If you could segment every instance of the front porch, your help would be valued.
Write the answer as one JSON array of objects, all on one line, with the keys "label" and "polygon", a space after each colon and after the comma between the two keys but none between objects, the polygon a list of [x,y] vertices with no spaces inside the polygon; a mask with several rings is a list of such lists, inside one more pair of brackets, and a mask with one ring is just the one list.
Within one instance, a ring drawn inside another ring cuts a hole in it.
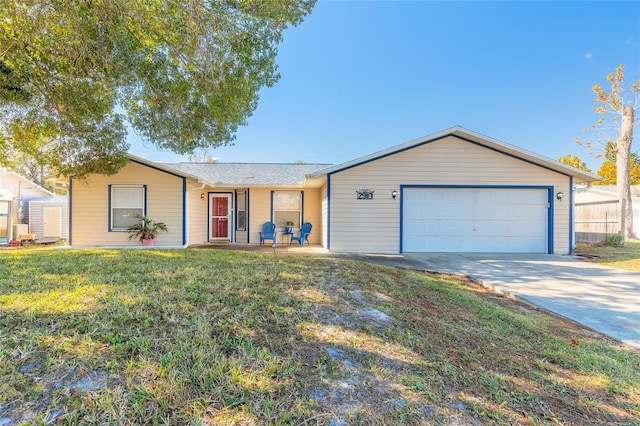
[{"label": "front porch", "polygon": [[319,256],[328,255],[330,252],[319,244],[314,244],[301,246],[297,243],[289,245],[288,240],[285,244],[280,243],[280,238],[278,235],[278,244],[274,247],[271,245],[267,245],[261,246],[257,244],[235,243],[214,242],[202,244],[197,244],[191,245],[187,248],[200,249],[212,249],[235,250],[255,252],[271,253],[293,255],[300,255]]}]

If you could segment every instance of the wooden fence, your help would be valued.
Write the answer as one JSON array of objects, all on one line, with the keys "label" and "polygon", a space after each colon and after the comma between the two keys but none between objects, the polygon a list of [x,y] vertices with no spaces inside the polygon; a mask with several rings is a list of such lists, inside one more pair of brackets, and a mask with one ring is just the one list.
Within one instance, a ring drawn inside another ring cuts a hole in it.
[{"label": "wooden fence", "polygon": [[621,221],[622,213],[619,199],[609,201],[601,201],[578,203],[575,204],[575,234],[577,242],[585,242],[594,243],[606,241],[608,235],[619,234],[621,230]]}]

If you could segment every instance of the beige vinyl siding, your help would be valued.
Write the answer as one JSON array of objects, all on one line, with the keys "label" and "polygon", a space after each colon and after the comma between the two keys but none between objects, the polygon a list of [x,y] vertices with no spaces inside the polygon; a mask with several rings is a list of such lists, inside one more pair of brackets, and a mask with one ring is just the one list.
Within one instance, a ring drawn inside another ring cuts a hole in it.
[{"label": "beige vinyl siding", "polygon": [[166,222],[169,233],[161,232],[156,239],[156,246],[181,246],[183,237],[183,178],[137,163],[130,162],[119,172],[113,176],[92,175],[83,181],[74,180],[72,191],[72,245],[77,246],[140,246],[140,242],[136,240],[128,241],[128,232],[109,232],[109,185],[146,185],[146,191],[147,215],[157,221]]},{"label": "beige vinyl siding", "polygon": [[243,231],[239,230],[234,232],[236,233],[236,241],[234,242],[241,243],[247,243],[247,231]]},{"label": "beige vinyl siding", "polygon": [[323,231],[324,227],[322,221],[322,200],[320,188],[309,188],[304,190],[304,222],[309,222],[313,225],[311,234],[309,237],[309,244],[321,244],[322,242]]},{"label": "beige vinyl siding", "polygon": [[255,244],[259,244],[259,232],[261,232],[263,224],[271,220],[271,190],[267,188],[251,188],[249,192],[249,213],[248,211],[250,234],[250,243]]},{"label": "beige vinyl siding", "polygon": [[[496,185],[527,186],[552,186],[554,194],[560,191],[566,195],[562,202],[554,202],[554,253],[569,253],[569,210],[570,178],[566,176],[472,143],[451,136],[441,140],[429,143],[330,175],[331,192],[330,197],[330,250],[337,251],[399,252],[400,247],[400,185]],[[362,189],[374,190],[373,200],[356,200],[356,191]],[[399,193],[395,201],[390,194],[394,189]]]},{"label": "beige vinyl siding", "polygon": [[[271,193],[272,189],[266,188],[251,188],[249,192],[250,199],[249,204],[249,208],[250,242],[253,244],[259,244],[259,232],[261,232],[264,223],[271,220]],[[309,240],[310,244],[320,244],[322,240],[323,228],[322,224],[321,203],[321,196],[320,189],[316,188],[304,189],[304,220],[312,223],[313,227]],[[301,191],[301,188],[279,188],[276,190]],[[280,234],[278,236],[278,244],[282,242]],[[239,243],[247,241],[238,239]]]},{"label": "beige vinyl siding", "polygon": [[[207,198],[207,188],[201,189],[202,185],[194,182],[188,184],[187,191],[188,207],[187,205],[188,219],[187,225],[188,233],[188,245],[194,245],[203,244],[208,241],[207,214]],[[204,194],[204,199],[201,198],[201,194]]]}]

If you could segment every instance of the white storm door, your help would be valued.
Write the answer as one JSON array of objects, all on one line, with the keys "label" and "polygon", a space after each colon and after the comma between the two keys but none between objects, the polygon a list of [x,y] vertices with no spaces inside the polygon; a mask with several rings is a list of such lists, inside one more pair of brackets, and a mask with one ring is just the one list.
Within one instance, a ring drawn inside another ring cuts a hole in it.
[{"label": "white storm door", "polygon": [[231,241],[231,205],[232,198],[230,194],[210,194],[209,199],[209,239],[215,241]]},{"label": "white storm door", "polygon": [[57,206],[50,206],[48,207],[43,207],[43,231],[44,237],[60,237],[62,234],[61,230],[62,218],[62,211],[61,207]]}]

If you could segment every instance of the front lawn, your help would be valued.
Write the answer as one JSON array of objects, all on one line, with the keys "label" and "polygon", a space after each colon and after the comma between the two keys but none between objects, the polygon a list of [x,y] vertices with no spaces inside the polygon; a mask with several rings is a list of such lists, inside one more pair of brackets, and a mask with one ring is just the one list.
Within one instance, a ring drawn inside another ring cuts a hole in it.
[{"label": "front lawn", "polygon": [[613,247],[608,245],[596,244],[578,243],[575,253],[580,256],[582,256],[587,260],[608,266],[633,271],[640,272],[640,241],[626,241],[623,247]]},{"label": "front lawn", "polygon": [[640,353],[572,323],[525,305],[491,294],[473,284],[444,277],[345,260],[203,249],[199,250],[5,250],[0,253],[0,424],[246,424],[495,424],[640,424]]}]

